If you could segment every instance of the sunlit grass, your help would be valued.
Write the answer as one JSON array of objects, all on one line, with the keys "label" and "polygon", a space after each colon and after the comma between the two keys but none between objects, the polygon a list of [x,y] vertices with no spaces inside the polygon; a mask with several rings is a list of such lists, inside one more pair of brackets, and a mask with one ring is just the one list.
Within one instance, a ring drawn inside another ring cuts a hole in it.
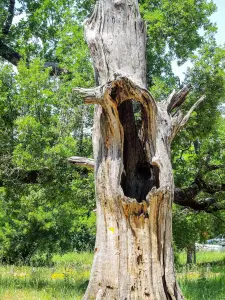
[{"label": "sunlit grass", "polygon": [[[93,256],[91,253],[69,253],[64,255],[54,255],[52,260],[53,264],[52,267],[10,266],[0,266],[0,300],[77,300],[81,300],[88,283]],[[225,271],[224,267],[225,261],[225,253],[215,252],[197,253],[197,265],[189,266],[184,265],[179,268],[177,276],[180,286],[187,300],[225,300]],[[185,255],[180,253],[180,261],[184,261]]]},{"label": "sunlit grass", "polygon": [[0,266],[0,299],[3,300],[24,300],[34,299],[37,300],[45,300],[52,299],[56,300],[61,299],[74,299],[78,300],[82,298],[89,279],[92,260],[92,254],[88,253],[71,253],[61,256],[57,255],[53,257],[54,267],[38,267],[16,266]]},{"label": "sunlit grass", "polygon": [[178,270],[177,277],[182,291],[184,295],[186,300],[225,300],[225,252],[196,252],[196,265],[189,266],[185,265],[186,259],[186,253],[180,253],[179,258],[179,262],[181,266]]},{"label": "sunlit grass", "polygon": [[[200,264],[215,263],[220,262],[224,260],[225,260],[225,251],[223,252],[198,252],[197,250],[196,255],[196,262],[198,265]],[[179,255],[179,262],[181,265],[185,265],[186,263],[186,254],[185,252],[181,252]]]},{"label": "sunlit grass", "polygon": [[187,273],[186,276],[182,276],[182,278],[178,278],[179,283],[182,291],[185,297],[185,299],[190,300],[224,300],[225,298],[225,274],[223,269],[221,267],[220,272],[216,273],[208,273],[203,274],[199,273]]}]

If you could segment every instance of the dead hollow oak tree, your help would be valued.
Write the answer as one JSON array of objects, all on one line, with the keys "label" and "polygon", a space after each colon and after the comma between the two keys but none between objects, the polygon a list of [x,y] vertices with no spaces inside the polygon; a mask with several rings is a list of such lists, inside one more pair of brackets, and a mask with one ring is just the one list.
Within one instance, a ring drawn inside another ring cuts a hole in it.
[{"label": "dead hollow oak tree", "polygon": [[[99,0],[92,15],[85,23],[85,35],[98,76],[99,87],[91,89],[75,88],[76,92],[81,93],[87,103],[95,104],[93,139],[97,210],[97,233],[94,260],[89,284],[84,299],[106,299],[110,300],[117,299],[150,299],[154,300],[173,299],[183,299],[175,277],[171,244],[172,234],[171,220],[172,216],[172,205],[174,189],[170,152],[170,145],[177,132],[183,127],[189,118],[191,113],[204,98],[199,99],[184,117],[179,109],[190,89],[188,85],[178,92],[174,92],[163,102],[156,102],[146,88],[146,68],[145,51],[146,34],[144,24],[140,17],[137,0]],[[139,105],[141,113],[141,122],[135,121],[134,108]],[[88,160],[78,158],[77,163],[88,165]]]}]

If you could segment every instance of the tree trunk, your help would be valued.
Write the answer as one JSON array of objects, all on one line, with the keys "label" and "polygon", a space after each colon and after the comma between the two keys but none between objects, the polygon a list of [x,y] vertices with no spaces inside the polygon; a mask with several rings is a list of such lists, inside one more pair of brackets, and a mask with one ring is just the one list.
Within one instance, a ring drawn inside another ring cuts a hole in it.
[{"label": "tree trunk", "polygon": [[196,257],[196,245],[194,244],[193,248],[194,246],[193,250],[193,254],[194,258],[193,261],[195,265],[197,260]]},{"label": "tree trunk", "polygon": [[193,245],[189,245],[187,248],[187,262],[185,263],[189,264],[189,265],[194,263],[195,265],[196,263],[196,251],[195,244]]},{"label": "tree trunk", "polygon": [[187,265],[189,265],[193,263],[193,246],[192,245],[188,247],[187,248],[187,263],[186,261]]},{"label": "tree trunk", "polygon": [[173,299],[183,299],[182,295],[176,282],[171,243],[172,237],[172,229],[171,222],[174,185],[170,157],[170,144],[178,129],[185,124],[193,108],[184,119],[180,113],[171,114],[173,107],[180,105],[187,94],[189,87],[171,95],[167,100],[157,104],[146,88],[146,74],[145,45],[146,37],[144,24],[140,17],[137,0],[99,0],[91,17],[85,24],[85,34],[93,60],[100,87],[89,89],[74,89],[83,94],[87,103],[95,103],[93,138],[97,208],[97,233],[94,260],[89,284],[83,299],[112,299],[150,299],[154,300]]}]

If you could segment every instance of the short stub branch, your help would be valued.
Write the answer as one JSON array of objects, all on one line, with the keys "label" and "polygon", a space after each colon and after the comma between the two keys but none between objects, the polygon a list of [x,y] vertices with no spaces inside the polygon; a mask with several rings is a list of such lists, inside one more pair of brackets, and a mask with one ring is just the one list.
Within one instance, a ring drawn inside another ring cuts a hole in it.
[{"label": "short stub branch", "polygon": [[92,169],[94,169],[94,159],[87,158],[83,157],[75,156],[71,156],[73,157],[68,158],[68,162],[77,166],[80,166]]},{"label": "short stub branch", "polygon": [[88,104],[101,104],[103,100],[103,98],[105,91],[105,86],[97,86],[99,87],[91,88],[74,88],[73,91],[80,95],[83,99],[84,97],[84,102]]},{"label": "short stub branch", "polygon": [[181,90],[177,92],[173,91],[166,101],[167,105],[167,112],[170,114],[172,111],[174,109],[181,106],[184,102],[186,98],[186,97],[190,91],[192,87],[191,88],[191,84],[187,84],[189,85],[184,86]]},{"label": "short stub branch", "polygon": [[82,97],[84,98],[85,103],[90,103],[104,105],[106,100],[110,100],[118,105],[127,100],[134,100],[142,103],[143,104],[147,102],[152,108],[156,109],[157,107],[156,103],[153,97],[147,89],[143,88],[136,84],[127,77],[118,77],[116,79],[96,88],[74,88],[73,91],[78,93]]}]

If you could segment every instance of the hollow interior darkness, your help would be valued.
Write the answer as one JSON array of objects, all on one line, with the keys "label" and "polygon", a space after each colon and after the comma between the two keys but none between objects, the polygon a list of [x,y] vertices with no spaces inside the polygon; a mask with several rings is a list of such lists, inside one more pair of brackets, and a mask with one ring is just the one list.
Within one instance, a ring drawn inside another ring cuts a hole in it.
[{"label": "hollow interior darkness", "polygon": [[144,110],[141,104],[130,100],[122,103],[118,108],[120,120],[124,130],[124,148],[123,152],[124,172],[121,179],[121,186],[126,197],[135,198],[139,202],[146,199],[147,194],[154,186],[158,188],[159,186],[159,171],[158,167],[151,165],[147,159],[145,149],[145,140],[147,133],[147,131],[145,135],[145,130],[147,130],[145,122]]}]

